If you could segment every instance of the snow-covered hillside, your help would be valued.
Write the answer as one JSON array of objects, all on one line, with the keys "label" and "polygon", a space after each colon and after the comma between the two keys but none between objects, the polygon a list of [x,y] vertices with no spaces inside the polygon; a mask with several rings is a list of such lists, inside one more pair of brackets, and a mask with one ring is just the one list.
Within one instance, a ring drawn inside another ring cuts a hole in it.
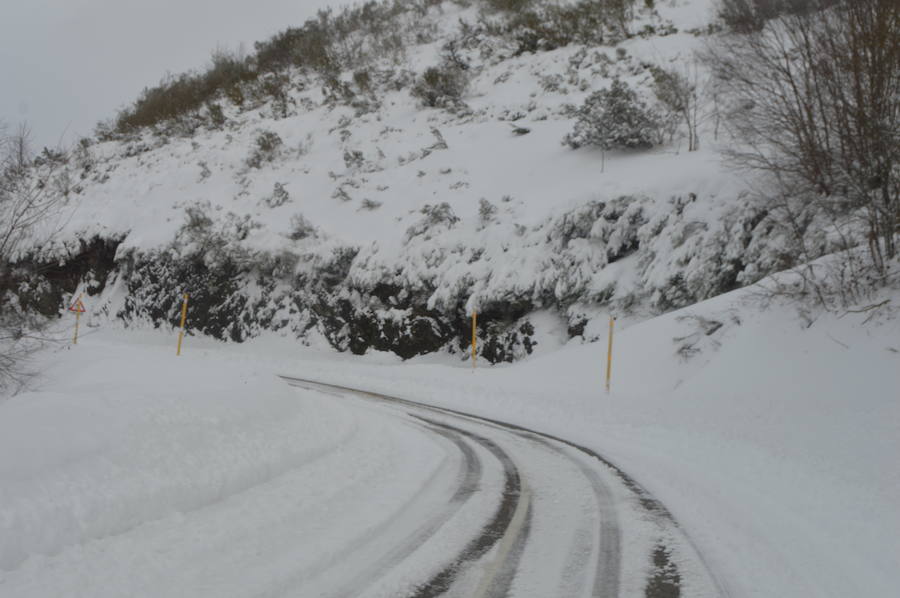
[{"label": "snow-covered hillside", "polygon": [[[113,303],[90,302],[94,313],[167,325],[176,319],[183,291],[192,294],[191,327],[220,338],[243,339],[268,329],[308,340],[323,338],[341,351],[392,350],[402,356],[462,348],[471,311],[480,311],[484,356],[494,362],[518,358],[534,350],[534,327],[550,322],[560,336],[595,337],[594,319],[609,310],[640,315],[670,310],[746,284],[791,263],[763,208],[749,199],[746,182],[724,168],[719,150],[731,143],[713,116],[713,96],[706,94],[699,131],[701,150],[688,152],[683,130],[675,126],[663,144],[648,151],[575,150],[561,143],[576,122],[574,110],[592,93],[622,79],[653,104],[653,68],[693,71],[700,87],[707,76],[693,54],[707,42],[703,33],[715,14],[710,0],[673,0],[635,10],[628,38],[609,37],[611,43],[572,43],[549,51],[521,52],[521,42],[489,29],[504,18],[477,4],[436,3],[409,24],[406,12],[395,18],[412,42],[401,54],[372,60],[363,76],[347,70],[330,82],[305,69],[288,70],[278,81],[280,93],[245,92],[238,106],[228,93],[194,115],[98,142],[85,141],[52,180],[69,197],[55,224],[63,229],[52,241],[24,249],[31,260],[72,263],[64,292],[94,294],[113,281],[121,292]],[[409,91],[425,69],[447,59],[448,46],[465,66],[468,84],[459,100],[430,109]],[[25,287],[41,289],[45,281],[32,281]]]},{"label": "snow-covered hillside", "polygon": [[[224,339],[243,340],[267,330],[345,351],[390,350],[405,358],[435,351],[465,352],[471,312],[478,311],[482,355],[491,362],[510,361],[539,350],[537,328],[551,328],[558,338],[596,339],[608,312],[638,318],[675,309],[751,283],[799,262],[784,236],[796,233],[775,220],[749,180],[725,167],[722,152],[738,143],[722,124],[723,102],[697,54],[718,31],[713,0],[676,0],[634,5],[617,20],[608,15],[581,25],[600,5],[583,2],[534,5],[557,18],[542,26],[477,2],[395,3],[308,25],[296,43],[310,43],[319,27],[342,32],[320,59],[327,66],[286,68],[217,90],[206,103],[144,126],[129,125],[151,101],[176,102],[182,79],[165,82],[100,130],[99,140],[84,140],[64,163],[45,152],[36,168],[67,201],[44,234],[20,248],[20,259],[45,265],[19,282],[16,303],[51,315],[78,293],[88,292],[90,311],[127,322],[169,326],[177,320],[183,293],[191,294],[190,329]],[[654,117],[653,140],[624,141],[631,149],[580,148],[569,136],[591,94],[624,84]],[[659,73],[673,73],[690,83],[696,108],[691,128],[662,105]],[[807,261],[835,250],[846,239],[823,223],[808,227]],[[281,38],[277,37],[256,49],[259,63]]]}]

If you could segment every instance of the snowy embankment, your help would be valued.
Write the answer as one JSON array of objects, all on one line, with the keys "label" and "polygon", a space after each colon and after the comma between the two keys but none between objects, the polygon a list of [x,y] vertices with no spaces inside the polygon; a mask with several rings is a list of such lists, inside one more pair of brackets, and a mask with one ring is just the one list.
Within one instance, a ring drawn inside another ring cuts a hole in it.
[{"label": "snowy embankment", "polygon": [[630,473],[669,507],[732,596],[889,596],[900,581],[895,566],[900,525],[896,507],[900,418],[900,320],[888,310],[900,302],[895,292],[882,310],[840,316],[823,313],[807,327],[792,308],[774,304],[763,311],[749,289],[622,329],[615,339],[613,393],[604,394],[605,343],[573,343],[509,367],[452,367],[433,358],[404,363],[385,353],[359,358],[298,348],[296,342],[270,337],[235,346],[189,337],[182,358],[174,357],[174,336],[107,330],[84,336],[77,347],[42,354],[37,364],[44,372],[36,390],[0,402],[0,595],[244,595],[323,570],[346,557],[346,546],[403,511],[410,496],[442,491],[438,470],[448,466],[437,445],[423,434],[367,411],[355,411],[343,399],[290,389],[275,377],[276,372],[355,386],[489,416],[555,434],[596,449]]},{"label": "snowy embankment", "polygon": [[34,364],[43,370],[36,390],[0,401],[0,596],[241,596],[294,583],[298,575],[312,591],[329,586],[333,563],[353,562],[348,547],[358,547],[369,529],[386,525],[419,502],[439,499],[448,489],[440,473],[454,464],[428,435],[372,413],[361,418],[348,407],[284,385],[262,361],[229,352],[192,350],[180,359],[159,334],[84,334],[77,346],[45,354]]}]

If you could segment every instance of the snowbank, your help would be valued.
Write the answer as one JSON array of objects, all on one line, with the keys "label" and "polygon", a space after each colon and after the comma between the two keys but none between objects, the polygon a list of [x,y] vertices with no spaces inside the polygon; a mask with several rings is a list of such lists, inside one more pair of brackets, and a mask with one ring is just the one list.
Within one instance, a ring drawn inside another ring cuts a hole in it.
[{"label": "snowbank", "polygon": [[40,360],[52,364],[39,380],[39,389],[0,402],[0,571],[17,567],[30,555],[53,555],[73,545],[125,532],[147,522],[207,506],[279,475],[340,444],[352,431],[351,421],[341,417],[341,410],[316,410],[296,392],[286,388],[263,367],[226,353],[205,359],[201,356],[175,358],[174,347],[158,345],[156,335],[136,335],[114,342],[83,336],[79,345]]}]

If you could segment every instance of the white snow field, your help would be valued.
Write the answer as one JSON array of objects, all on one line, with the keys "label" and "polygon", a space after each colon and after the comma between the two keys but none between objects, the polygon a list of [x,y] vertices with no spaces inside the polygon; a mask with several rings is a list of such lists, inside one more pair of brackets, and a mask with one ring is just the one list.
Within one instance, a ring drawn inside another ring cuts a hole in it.
[{"label": "white snow field", "polygon": [[[615,336],[612,394],[602,391],[606,344],[574,342],[511,366],[479,367],[421,359],[403,363],[391,355],[348,356],[302,348],[296,341],[270,336],[235,346],[188,336],[182,357],[174,356],[175,333],[124,331],[98,317],[75,346],[46,350],[31,364],[41,372],[29,391],[0,401],[0,596],[431,596],[425,586],[480,534],[505,497],[515,494],[517,508],[506,513],[510,530],[487,551],[461,563],[449,595],[491,595],[500,586],[512,596],[607,596],[598,573],[610,574],[602,543],[617,529],[618,596],[643,596],[653,567],[650,556],[662,532],[684,596],[890,596],[900,584],[897,456],[900,452],[900,322],[895,291],[880,311],[798,317],[795,308],[773,303],[763,310],[753,287],[631,326]],[[444,413],[379,401],[347,391],[292,388],[278,374],[360,388],[517,424],[588,447],[624,471],[664,505],[679,524],[664,530],[609,468],[569,447]],[[509,493],[510,472],[496,452],[506,453],[518,472],[519,492]],[[604,509],[591,479],[602,487],[612,511]]]}]

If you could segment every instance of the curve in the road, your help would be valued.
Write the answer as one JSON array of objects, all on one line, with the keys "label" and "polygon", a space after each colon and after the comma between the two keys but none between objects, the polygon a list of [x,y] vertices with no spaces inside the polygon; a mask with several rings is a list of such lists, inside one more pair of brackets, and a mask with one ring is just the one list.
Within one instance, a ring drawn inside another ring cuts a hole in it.
[{"label": "curve in the road", "polygon": [[[437,532],[471,497],[479,486],[483,468],[479,457],[466,440],[465,435],[447,426],[426,423],[423,427],[445,438],[456,447],[463,459],[458,476],[457,488],[445,507],[422,524],[400,544],[389,551],[347,582],[342,584],[332,595],[337,596],[356,596],[381,572],[386,571],[415,552],[418,547]],[[377,539],[374,535],[373,541]]]},{"label": "curve in the road", "polygon": [[446,424],[413,415],[417,418],[434,426],[446,429],[470,438],[488,450],[502,464],[504,475],[504,486],[501,501],[492,518],[477,537],[473,538],[454,559],[417,589],[411,598],[433,598],[446,593],[462,568],[484,556],[498,541],[507,536],[506,532],[513,524],[517,514],[521,512],[520,504],[522,497],[522,481],[517,467],[507,453],[491,440],[470,432]]},{"label": "curve in the road", "polygon": [[[681,529],[672,515],[664,505],[618,466],[591,449],[562,438],[498,420],[345,386],[283,376],[288,383],[306,388],[339,390],[394,405],[401,405],[415,412],[425,412],[453,417],[498,429],[535,444],[573,462],[592,485],[600,515],[599,547],[591,595],[595,597],[613,598],[619,596],[621,584],[621,538],[610,490],[599,473],[568,452],[572,449],[602,464],[607,471],[612,472],[635,497],[642,510],[656,523],[659,533],[649,558],[653,568],[645,586],[645,598],[678,598],[681,594],[681,575],[672,554],[671,542],[677,537],[682,538],[707,573],[719,596],[729,596],[726,587],[705,562],[690,537]],[[500,507],[483,531],[441,570],[421,586],[413,596],[419,598],[440,596],[449,590],[461,571],[482,557],[502,539],[511,547],[523,545],[526,537],[506,534],[512,528],[517,511],[524,514],[524,521],[530,520],[530,505],[521,508],[522,487],[524,482],[511,458],[490,439],[460,428],[410,413],[413,417],[429,423],[437,429],[451,430],[473,440],[489,450],[503,464],[506,482]],[[488,566],[489,570],[504,571],[478,586],[485,596],[504,596],[516,570],[516,550],[508,549],[506,555]],[[525,531],[527,537],[527,525],[520,525]]]}]

